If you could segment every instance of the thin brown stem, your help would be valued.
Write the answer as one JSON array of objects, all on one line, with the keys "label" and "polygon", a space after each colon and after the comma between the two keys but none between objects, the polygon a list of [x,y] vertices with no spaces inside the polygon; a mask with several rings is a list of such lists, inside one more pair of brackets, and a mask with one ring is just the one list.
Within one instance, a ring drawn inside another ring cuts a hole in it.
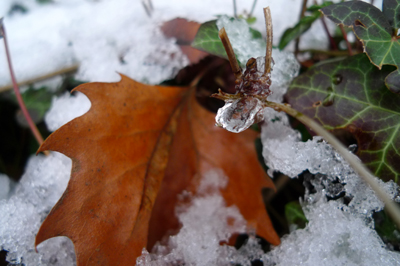
[{"label": "thin brown stem", "polygon": [[334,40],[330,33],[326,24],[326,22],[324,16],[320,16],[322,17],[320,18],[323,25],[323,27],[329,39],[331,46],[333,50],[338,50],[338,49]]},{"label": "thin brown stem", "polygon": [[[321,54],[331,56],[344,56],[348,55],[348,52],[346,51],[341,51],[337,50],[335,51],[321,50],[311,49],[307,49],[305,50],[300,50],[299,53],[308,53]],[[355,52],[355,54],[358,54],[358,52]]]},{"label": "thin brown stem", "polygon": [[8,45],[6,33],[5,28],[3,24],[3,19],[0,19],[0,36],[2,36],[4,41],[6,55],[9,69],[11,78],[13,85],[14,90],[18,103],[25,118],[33,134],[39,145],[43,144],[43,139],[40,133],[35,124],[32,120],[26,107],[19,89],[14,73],[12,65],[10,53]]},{"label": "thin brown stem", "polygon": [[[71,66],[52,72],[39,77],[20,82],[17,84],[19,87],[35,83],[41,81],[46,80],[53,77],[64,74],[75,72],[79,67],[79,65],[77,64],[72,66]],[[9,84],[0,88],[0,93],[8,90],[13,89],[13,84]]]},{"label": "thin brown stem", "polygon": [[267,7],[265,8],[264,9],[264,14],[266,26],[266,39],[267,37],[266,44],[266,51],[264,72],[264,76],[266,76],[271,72],[272,54],[272,49],[273,43],[272,45],[273,39],[273,34],[272,21],[270,9],[271,8]]},{"label": "thin brown stem", "polygon": [[[299,20],[300,20],[304,17],[307,7],[307,2],[308,2],[307,0],[303,0],[302,4],[302,8],[300,13]],[[300,37],[297,37],[295,41],[295,55],[297,56],[299,49]]]},{"label": "thin brown stem", "polygon": [[345,30],[343,25],[342,24],[338,26],[340,27],[340,28],[344,39],[347,45],[348,51],[348,53],[351,57],[353,54],[351,45],[348,40],[346,31]]},{"label": "thin brown stem", "polygon": [[220,38],[222,42],[228,57],[232,70],[234,74],[237,79],[240,79],[242,75],[242,71],[237,61],[236,57],[229,39],[225,30],[225,28],[222,28],[219,32],[219,38]]}]

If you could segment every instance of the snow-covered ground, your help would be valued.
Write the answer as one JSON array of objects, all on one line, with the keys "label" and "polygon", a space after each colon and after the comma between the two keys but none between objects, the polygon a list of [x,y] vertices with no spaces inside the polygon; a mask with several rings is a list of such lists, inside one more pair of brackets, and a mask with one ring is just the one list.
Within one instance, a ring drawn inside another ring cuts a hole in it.
[{"label": "snow-covered ground", "polygon": [[[262,128],[263,154],[270,169],[280,171],[293,177],[307,169],[324,174],[314,177],[311,181],[318,191],[313,194],[307,192],[304,199],[303,208],[309,222],[305,229],[296,230],[282,239],[282,244],[265,255],[254,238],[250,237],[248,243],[239,250],[217,244],[231,233],[245,230],[245,222],[235,206],[226,206],[217,189],[226,183],[226,177],[218,170],[208,173],[204,178],[204,186],[210,186],[209,179],[220,180],[209,193],[200,193],[186,209],[178,215],[183,225],[182,230],[167,243],[159,246],[151,253],[144,251],[138,261],[138,265],[176,265],[176,261],[183,261],[188,265],[231,265],[236,262],[249,266],[252,259],[260,259],[267,265],[400,265],[400,254],[388,250],[375,231],[370,218],[373,211],[382,209],[383,205],[347,164],[329,145],[316,139],[305,143],[300,142],[298,134],[289,127],[286,116],[271,110],[265,110],[266,121],[276,121],[268,123]],[[34,0],[0,0],[0,16],[4,16],[17,78],[21,81],[31,79],[76,64],[80,65],[76,78],[88,81],[118,81],[118,71],[140,81],[151,83],[158,83],[171,77],[189,62],[174,43],[163,36],[158,28],[163,22],[178,17],[201,22],[214,19],[216,15],[233,13],[232,1],[192,0],[154,0],[152,17],[148,17],[140,1],[124,0],[56,0],[49,4],[39,4]],[[55,152],[48,156],[31,157],[20,183],[10,192],[12,185],[5,176],[0,176],[0,247],[9,251],[8,260],[16,264],[33,265],[73,265],[75,260],[72,242],[64,237],[51,239],[38,246],[39,253],[34,252],[34,238],[41,223],[65,189],[70,175],[71,161],[63,155]],[[294,25],[298,18],[301,5],[301,0],[272,0],[258,2],[254,13],[258,19],[254,27],[264,33],[262,6],[271,6],[276,44],[285,29]],[[90,103],[81,93],[75,96],[65,95],[53,100],[52,107],[46,115],[48,129],[55,130],[75,117],[84,114],[90,107]],[[274,51],[276,62],[272,76],[275,101],[281,101],[289,81],[295,74],[298,66],[290,53]],[[315,48],[322,49],[328,44],[319,22],[302,40],[302,48]],[[0,44],[0,88],[10,82],[3,48]],[[326,194],[331,196],[343,191],[353,199],[346,206],[340,201],[326,201]],[[251,9],[252,1],[237,0],[238,13]],[[390,183],[383,184],[388,193],[394,198],[398,197],[396,184]],[[27,13],[9,13],[10,8],[17,3],[26,7]],[[208,243],[208,247],[200,252],[192,244],[194,239]],[[228,225],[225,220],[227,216],[236,218],[236,223]],[[332,185],[332,181],[339,177],[341,186]]]}]

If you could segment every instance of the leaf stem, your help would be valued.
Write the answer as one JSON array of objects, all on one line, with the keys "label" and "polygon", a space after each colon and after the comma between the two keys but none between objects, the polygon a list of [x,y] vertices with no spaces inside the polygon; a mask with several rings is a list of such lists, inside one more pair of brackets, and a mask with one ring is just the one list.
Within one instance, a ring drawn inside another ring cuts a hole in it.
[{"label": "leaf stem", "polygon": [[273,43],[272,45],[273,38],[273,34],[272,21],[270,9],[271,8],[267,7],[263,9],[264,11],[264,15],[266,27],[266,54],[265,59],[264,76],[266,76],[271,72],[272,54],[272,49]]},{"label": "leaf stem", "polygon": [[331,46],[333,50],[338,50],[338,49],[334,40],[330,33],[326,24],[326,22],[324,16],[321,16],[320,18],[324,29],[329,39]]},{"label": "leaf stem", "polygon": [[7,41],[7,38],[5,28],[3,24],[3,18],[1,18],[0,21],[0,37],[3,37],[5,48],[6,55],[9,69],[11,78],[13,85],[14,91],[19,105],[24,115],[33,134],[39,145],[39,146],[43,143],[43,139],[40,133],[35,124],[32,120],[26,107],[20,92],[19,89],[14,73],[12,65],[10,53]]},{"label": "leaf stem", "polygon": [[347,45],[348,51],[349,56],[352,56],[353,54],[352,50],[351,45],[348,40],[346,31],[345,30],[343,24],[340,24],[339,26],[341,30],[343,37]]},{"label": "leaf stem", "polygon": [[[303,0],[302,4],[302,8],[300,14],[299,20],[301,20],[304,16],[307,8],[307,4],[308,0]],[[295,43],[295,55],[297,58],[297,55],[299,51],[300,36],[296,38]]]},{"label": "leaf stem", "polygon": [[221,28],[219,32],[219,38],[220,38],[222,42],[226,52],[228,56],[229,61],[233,72],[236,78],[236,79],[240,79],[242,75],[242,71],[237,61],[236,57],[229,39],[225,30],[225,28]]}]

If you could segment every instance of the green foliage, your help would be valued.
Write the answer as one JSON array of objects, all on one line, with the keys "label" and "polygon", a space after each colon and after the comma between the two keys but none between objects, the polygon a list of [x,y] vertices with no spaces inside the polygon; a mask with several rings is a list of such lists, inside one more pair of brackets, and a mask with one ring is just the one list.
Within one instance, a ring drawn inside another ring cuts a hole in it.
[{"label": "green foliage", "polygon": [[218,35],[218,28],[216,24],[216,20],[206,22],[201,25],[192,43],[192,47],[223,58],[228,59],[228,58],[222,43]]},{"label": "green foliage", "polygon": [[[27,108],[34,122],[37,123],[41,122],[43,119],[45,114],[50,107],[51,106],[52,94],[46,87],[42,87],[38,89],[32,88],[34,87],[29,87],[29,89],[22,93],[22,97]],[[23,123],[22,124],[27,125],[22,113],[16,118]],[[13,97],[13,102],[17,105],[17,100]]]},{"label": "green foliage", "polygon": [[344,129],[352,133],[358,143],[357,155],[373,172],[377,176],[386,181],[392,179],[398,182],[400,171],[400,133],[400,95],[394,94],[385,88],[384,79],[388,74],[394,70],[394,66],[384,66],[381,71],[371,64],[364,53],[339,61],[327,63],[316,66],[294,79],[289,89],[287,96],[288,102],[297,110],[318,121],[328,130],[339,129]]},{"label": "green foliage", "polygon": [[305,16],[302,18],[300,20],[295,26],[286,30],[283,34],[280,40],[278,47],[281,50],[285,48],[291,41],[299,37],[304,33],[309,30],[313,23],[319,18],[321,14],[320,15],[319,9],[332,4],[333,3],[329,1],[327,2],[326,2],[321,5],[314,5],[307,9],[307,11],[312,13],[308,16]]},{"label": "green foliage", "polygon": [[397,69],[387,76],[385,82],[387,87],[394,93],[400,93],[400,72],[398,68],[400,63],[400,43],[397,37],[397,26],[398,22],[396,18],[400,15],[398,11],[397,1],[390,1],[384,4],[384,13],[374,6],[362,1],[353,1],[351,2],[345,2],[328,6],[321,9],[324,14],[335,23],[344,25],[352,28],[356,36],[360,39],[363,44],[365,51],[373,64],[380,68],[384,65],[392,65],[397,67]]},{"label": "green foliage", "polygon": [[396,226],[391,218],[387,215],[385,211],[381,211],[374,214],[375,226],[375,228],[377,232],[385,242],[388,242],[400,244],[400,233],[397,229]]},{"label": "green foliage", "polygon": [[294,201],[287,203],[285,206],[285,215],[289,225],[293,224],[297,225],[297,228],[304,228],[308,222],[307,218],[305,216],[301,206],[298,201]]},{"label": "green foliage", "polygon": [[[201,25],[191,45],[195,48],[206,52],[223,58],[228,59],[228,58],[222,43],[218,35],[219,30],[216,24],[216,20],[207,22]],[[265,43],[262,38],[262,34],[258,31],[252,28],[246,24],[250,33],[249,44],[251,45],[250,41],[255,40],[259,42]],[[235,50],[236,56],[238,60],[239,64],[244,63],[239,61],[241,55],[236,53],[239,52]],[[231,22],[238,19],[230,18]],[[248,57],[245,61],[247,62]],[[231,45],[234,47],[234,44]]]},{"label": "green foliage", "polygon": [[382,11],[385,16],[388,20],[392,28],[396,29],[400,28],[400,15],[399,17],[400,11],[400,1],[398,0],[384,0],[383,3]]}]

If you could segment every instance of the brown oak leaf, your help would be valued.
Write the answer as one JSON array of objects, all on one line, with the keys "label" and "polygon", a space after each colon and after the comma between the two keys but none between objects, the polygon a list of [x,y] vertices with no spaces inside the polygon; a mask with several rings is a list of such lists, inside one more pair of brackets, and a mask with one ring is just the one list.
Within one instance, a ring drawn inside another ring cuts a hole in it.
[{"label": "brown oak leaf", "polygon": [[85,94],[91,101],[92,107],[86,114],[71,121],[56,131],[44,142],[38,151],[51,150],[61,152],[72,159],[71,179],[65,192],[46,218],[38,232],[35,245],[55,236],[68,236],[74,243],[78,266],[85,265],[132,265],[148,242],[151,245],[158,240],[170,229],[179,227],[174,212],[178,194],[184,189],[194,191],[200,175],[211,168],[221,168],[230,179],[227,187],[221,192],[228,205],[235,204],[249,224],[256,228],[258,234],[273,244],[279,244],[279,239],[272,227],[261,197],[261,188],[274,186],[258,163],[253,142],[257,134],[249,130],[241,134],[230,133],[214,126],[214,115],[201,107],[194,98],[194,90],[186,88],[154,86],[142,84],[123,76],[119,83],[90,83],[81,85],[75,89]]}]

